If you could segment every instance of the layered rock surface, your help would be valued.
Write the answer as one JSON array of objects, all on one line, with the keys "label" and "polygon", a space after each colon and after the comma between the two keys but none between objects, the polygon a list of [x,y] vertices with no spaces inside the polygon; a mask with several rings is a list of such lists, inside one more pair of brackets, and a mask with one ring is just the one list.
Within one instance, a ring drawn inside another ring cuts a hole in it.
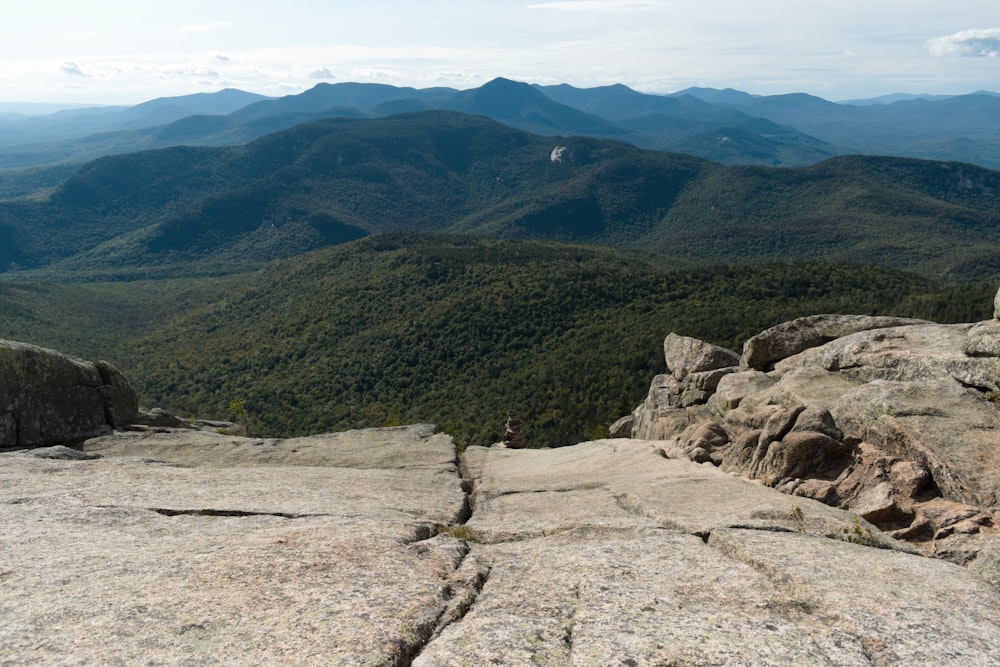
[{"label": "layered rock surface", "polygon": [[185,431],[114,436],[84,446],[96,460],[42,459],[28,453],[4,455],[0,469],[0,581],[0,665],[224,664],[311,665],[408,664],[449,604],[444,590],[469,549],[461,540],[444,537],[428,540],[438,528],[464,519],[465,501],[451,440],[424,426],[282,441],[264,441]]},{"label": "layered rock surface", "polygon": [[[979,569],[1000,585],[996,560],[1000,499],[1000,320],[950,325],[894,318],[824,315],[784,323],[748,340],[738,363],[718,369],[719,379],[699,393],[675,380],[702,366],[702,355],[666,355],[669,375],[655,377],[646,401],[615,428],[636,438],[661,440],[668,456],[710,463],[784,491],[850,509],[899,538],[922,544],[926,549]],[[667,346],[678,347],[673,333]]]},{"label": "layered rock surface", "polygon": [[724,473],[711,466],[663,458],[657,442],[618,439],[594,442],[556,450],[516,452],[473,448],[464,453],[463,466],[473,485],[473,513],[467,524],[473,555],[489,572],[476,601],[461,621],[445,627],[417,658],[415,665],[738,665],[827,664],[846,665],[990,663],[1000,654],[990,643],[1000,630],[993,611],[1000,600],[996,591],[961,567],[912,554],[853,515],[807,499],[797,499]]},{"label": "layered rock surface", "polygon": [[0,460],[0,543],[4,544],[0,593],[0,664],[323,665],[563,665],[994,664],[1000,661],[1000,594],[964,567],[925,557],[848,512],[726,474],[713,466],[664,458],[661,442],[626,439],[598,441],[555,450],[469,449],[457,464],[452,440],[427,425],[265,441],[176,428],[120,434],[88,441],[77,449],[57,447],[4,454]]}]

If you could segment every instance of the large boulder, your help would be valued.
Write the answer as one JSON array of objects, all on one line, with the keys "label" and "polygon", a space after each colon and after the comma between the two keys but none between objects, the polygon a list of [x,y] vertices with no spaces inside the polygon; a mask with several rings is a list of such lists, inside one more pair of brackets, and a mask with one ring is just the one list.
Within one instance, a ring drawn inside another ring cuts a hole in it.
[{"label": "large boulder", "polygon": [[775,362],[803,351],[847,335],[861,331],[924,323],[924,321],[904,318],[850,315],[823,314],[801,318],[780,324],[750,338],[744,344],[741,366],[745,369],[769,370]]},{"label": "large boulder", "polygon": [[0,341],[0,448],[36,447],[72,443],[134,423],[138,417],[138,402],[134,391],[119,371],[106,362],[93,363],[51,350],[13,341]]},{"label": "large boulder", "polygon": [[655,377],[647,399],[633,414],[631,437],[643,439],[661,439],[687,426],[690,422],[689,411],[694,411],[704,415],[708,414],[706,404],[723,380],[731,374],[739,370],[739,355],[730,350],[692,338],[671,333],[664,339],[664,356],[668,372]]},{"label": "large boulder", "polygon": [[697,339],[670,333],[664,340],[665,359],[668,371],[679,381],[684,380],[689,374],[698,373],[736,366],[740,363],[740,356],[727,349],[704,342]]}]

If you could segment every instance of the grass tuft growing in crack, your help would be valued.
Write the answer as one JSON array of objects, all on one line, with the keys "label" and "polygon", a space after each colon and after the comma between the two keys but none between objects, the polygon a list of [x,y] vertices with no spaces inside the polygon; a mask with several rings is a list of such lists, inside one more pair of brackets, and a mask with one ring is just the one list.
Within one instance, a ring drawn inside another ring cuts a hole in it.
[{"label": "grass tuft growing in crack", "polygon": [[479,542],[478,538],[474,531],[470,527],[465,524],[458,524],[460,525],[446,526],[441,526],[438,532],[450,535],[452,537],[470,542]]}]

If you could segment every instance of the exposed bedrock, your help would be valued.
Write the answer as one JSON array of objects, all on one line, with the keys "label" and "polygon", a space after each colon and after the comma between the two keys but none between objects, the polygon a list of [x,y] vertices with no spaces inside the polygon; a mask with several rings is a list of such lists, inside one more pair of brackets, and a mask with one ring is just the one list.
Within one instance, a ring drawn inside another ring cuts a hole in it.
[{"label": "exposed bedrock", "polygon": [[[850,509],[899,538],[921,543],[956,560],[966,559],[974,541],[966,538],[958,556],[943,541],[958,535],[974,536],[980,546],[993,541],[1000,515],[1000,321],[947,325],[899,318],[817,315],[779,325],[747,340],[737,368],[728,367],[718,380],[695,387],[687,376],[679,381],[671,369],[699,363],[701,355],[667,357],[668,374],[655,377],[645,402],[617,426],[620,434],[628,425],[633,438],[660,440],[667,456],[711,463],[786,492]],[[668,346],[672,350],[698,350],[696,341]],[[671,333],[667,342],[682,338]]]}]

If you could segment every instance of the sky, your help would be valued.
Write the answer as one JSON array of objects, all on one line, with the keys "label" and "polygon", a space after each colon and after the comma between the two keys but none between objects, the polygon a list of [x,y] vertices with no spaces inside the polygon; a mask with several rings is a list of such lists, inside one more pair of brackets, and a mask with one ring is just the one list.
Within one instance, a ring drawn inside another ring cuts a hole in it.
[{"label": "sky", "polygon": [[1000,91],[1000,0],[399,0],[127,0],[0,0],[0,103],[133,104],[155,98],[234,88],[274,96],[297,94],[322,82],[377,82],[403,86],[473,88],[499,76],[525,82],[590,87],[621,83],[643,92],[669,93],[693,86],[737,89],[760,95],[805,92],[835,101],[897,93],[963,94],[979,90]]}]

